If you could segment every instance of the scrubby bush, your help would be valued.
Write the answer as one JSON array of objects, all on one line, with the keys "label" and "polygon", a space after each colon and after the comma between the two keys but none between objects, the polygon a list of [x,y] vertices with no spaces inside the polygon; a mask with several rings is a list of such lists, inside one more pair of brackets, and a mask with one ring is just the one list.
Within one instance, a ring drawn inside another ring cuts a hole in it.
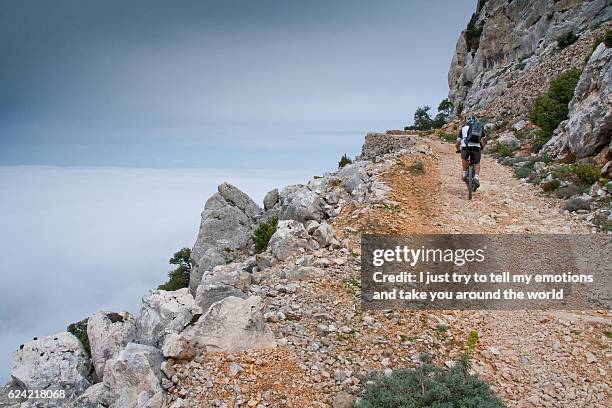
[{"label": "scrubby bush", "polygon": [[425,173],[424,164],[422,160],[416,160],[413,164],[409,166],[409,169],[412,174],[423,174]]},{"label": "scrubby bush", "polygon": [[82,346],[87,356],[91,356],[90,344],[88,338],[87,331],[88,317],[78,322],[70,324],[67,328],[67,331],[72,334],[78,339]]},{"label": "scrubby bush", "polygon": [[454,143],[457,139],[457,135],[453,133],[441,132],[438,135],[441,139],[448,142],[452,142]]},{"label": "scrubby bush", "polygon": [[503,144],[499,143],[497,143],[492,151],[493,154],[497,157],[501,159],[505,158],[506,157],[512,157],[512,150],[507,146]]},{"label": "scrubby bush", "polygon": [[175,291],[189,286],[189,278],[193,266],[190,260],[191,250],[190,248],[184,247],[173,255],[169,262],[172,265],[177,265],[176,269],[168,273],[169,278],[167,282],[158,286],[158,289],[169,291]]},{"label": "scrubby bush", "polygon": [[524,167],[520,167],[515,170],[515,177],[520,179],[530,177],[533,172],[533,171],[530,167],[526,166],[522,166]]},{"label": "scrubby bush", "polygon": [[609,30],[605,33],[604,38],[604,42],[607,48],[612,48],[612,30]]},{"label": "scrubby bush", "polygon": [[596,182],[600,177],[601,174],[599,168],[593,164],[589,163],[576,163],[571,166],[571,170],[583,184],[589,186]]},{"label": "scrubby bush", "polygon": [[421,355],[421,365],[414,369],[395,370],[390,376],[378,375],[372,378],[372,382],[367,386],[358,405],[361,408],[400,407],[420,408],[433,407],[467,407],[494,408],[505,407],[500,399],[496,396],[488,385],[476,376],[469,373],[470,359],[478,337],[476,332],[471,332],[464,354],[449,370],[432,364],[432,358],[428,355]]},{"label": "scrubby bush", "polygon": [[569,211],[572,212],[580,210],[590,210],[590,203],[580,197],[572,197],[566,201],[564,205],[564,209]]},{"label": "scrubby bush", "polygon": [[269,223],[261,223],[255,231],[252,237],[255,247],[255,252],[260,253],[266,250],[268,246],[270,240],[272,236],[277,230],[278,220],[276,217],[273,217]]},{"label": "scrubby bush", "polygon": [[352,164],[352,162],[351,158],[348,157],[346,153],[341,157],[341,158],[338,164],[338,168],[341,168],[349,164]]},{"label": "scrubby bush", "polygon": [[582,189],[574,184],[568,184],[568,185],[558,188],[556,192],[555,193],[555,197],[563,199],[567,199],[575,195],[580,194],[584,191]]},{"label": "scrubby bush", "polygon": [[563,49],[572,44],[576,42],[579,38],[576,34],[571,31],[557,38],[557,42],[559,49]]},{"label": "scrubby bush", "polygon": [[548,192],[552,192],[558,189],[560,185],[560,181],[558,179],[554,179],[549,181],[542,183],[541,188],[542,186],[543,191]]},{"label": "scrubby bush", "polygon": [[479,44],[482,33],[482,25],[477,25],[478,16],[474,13],[468,23],[465,33],[466,46],[468,52],[475,52],[479,49]]},{"label": "scrubby bush", "polygon": [[571,69],[558,77],[551,82],[547,93],[536,98],[531,107],[529,113],[529,120],[541,128],[543,133],[539,136],[535,147],[540,147],[548,141],[559,124],[568,117],[568,105],[574,94],[575,88],[582,72],[577,69]]}]

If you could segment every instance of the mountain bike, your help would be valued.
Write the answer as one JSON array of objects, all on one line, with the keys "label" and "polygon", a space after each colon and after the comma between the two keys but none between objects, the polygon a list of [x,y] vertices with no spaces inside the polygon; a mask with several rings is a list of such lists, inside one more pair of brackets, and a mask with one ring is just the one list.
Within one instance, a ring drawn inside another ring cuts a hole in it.
[{"label": "mountain bike", "polygon": [[[475,192],[474,185],[475,169],[474,158],[473,154],[468,154],[468,167],[467,174],[465,182],[468,189],[468,199],[471,200],[473,196],[474,190]],[[459,151],[457,151],[457,153],[462,153]]]}]

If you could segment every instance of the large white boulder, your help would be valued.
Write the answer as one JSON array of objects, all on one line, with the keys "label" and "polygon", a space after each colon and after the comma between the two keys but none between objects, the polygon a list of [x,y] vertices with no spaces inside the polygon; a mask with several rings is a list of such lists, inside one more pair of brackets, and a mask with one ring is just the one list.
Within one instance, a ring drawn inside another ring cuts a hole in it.
[{"label": "large white boulder", "polygon": [[259,349],[275,347],[276,343],[273,333],[266,324],[262,310],[264,305],[260,297],[252,296],[246,299],[235,297],[227,297],[211,306],[207,313],[177,336],[168,336],[162,348],[167,358],[190,358],[195,352],[232,352],[253,349]]},{"label": "large white boulder", "polygon": [[294,220],[302,223],[311,220],[321,221],[326,215],[325,209],[326,205],[321,196],[316,192],[303,185],[294,185],[284,188],[280,193],[279,201],[280,203],[279,220]]},{"label": "large white boulder", "polygon": [[212,304],[228,296],[246,297],[246,292],[250,283],[250,274],[244,271],[244,263],[233,263],[228,265],[219,265],[209,272],[205,272],[201,282],[196,291],[195,301],[202,311],[204,314]]},{"label": "large white boulder", "polygon": [[303,252],[307,249],[316,249],[318,245],[310,236],[302,223],[291,220],[278,221],[277,229],[269,241],[269,248],[273,257],[279,260],[285,260],[292,256]]},{"label": "large white boulder", "polygon": [[236,252],[245,251],[251,243],[251,237],[258,224],[263,210],[247,195],[236,187],[227,183],[223,183],[218,188],[218,192],[208,199],[201,215],[201,223],[197,238],[191,253],[191,260],[195,266],[190,277],[190,290],[194,295],[201,280],[202,275],[216,266],[224,264],[228,256]]},{"label": "large white boulder", "polygon": [[162,408],[166,400],[166,396],[161,384],[162,373],[160,368],[163,358],[159,350],[150,346],[133,343],[129,343],[118,355],[107,362],[104,374],[103,389],[99,398],[102,405],[109,408]]},{"label": "large white boulder", "polygon": [[134,318],[129,312],[114,313],[116,312],[99,311],[88,319],[87,328],[87,332],[90,345],[92,363],[95,370],[95,378],[101,382],[106,362],[120,352],[127,344],[136,340],[136,327]]},{"label": "large white boulder", "polygon": [[20,346],[18,350],[13,353],[11,375],[14,383],[25,389],[51,389],[66,390],[66,396],[80,395],[90,384],[89,375],[90,363],[78,339],[68,332],[61,332],[54,335],[44,337],[30,341]]},{"label": "large white boulder", "polygon": [[499,135],[496,141],[496,143],[503,145],[510,149],[512,151],[519,149],[521,146],[521,141],[516,137],[512,131],[508,131]]},{"label": "large white boulder", "polygon": [[581,158],[596,154],[603,148],[611,144],[612,132],[612,48],[608,48],[602,42],[593,53],[582,73],[576,88],[574,96],[569,105],[569,113],[568,120],[565,126],[568,137],[568,144],[570,149],[576,157]]},{"label": "large white boulder", "polygon": [[136,320],[137,339],[141,343],[158,347],[163,343],[163,338],[168,334],[182,331],[191,321],[195,314],[201,314],[200,308],[196,305],[195,301],[188,288],[185,288],[175,291],[153,290],[143,297],[140,313]]}]

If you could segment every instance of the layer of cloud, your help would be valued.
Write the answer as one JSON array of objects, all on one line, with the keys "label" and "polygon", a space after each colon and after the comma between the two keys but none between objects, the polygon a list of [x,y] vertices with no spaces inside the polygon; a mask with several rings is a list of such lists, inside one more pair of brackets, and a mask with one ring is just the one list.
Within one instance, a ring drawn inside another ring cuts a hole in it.
[{"label": "layer of cloud", "polygon": [[269,189],[308,179],[308,171],[278,173],[255,171],[242,173],[214,170],[167,170],[100,168],[41,167],[0,167],[0,211],[3,227],[0,231],[0,251],[2,283],[0,290],[0,380],[8,379],[10,355],[20,344],[36,336],[49,335],[65,329],[68,324],[90,315],[97,310],[126,310],[137,313],[142,295],[165,280],[167,271],[171,270],[168,260],[173,252],[184,246],[191,247],[195,239],[204,202],[215,191],[218,184],[226,180],[240,187],[260,203]]}]

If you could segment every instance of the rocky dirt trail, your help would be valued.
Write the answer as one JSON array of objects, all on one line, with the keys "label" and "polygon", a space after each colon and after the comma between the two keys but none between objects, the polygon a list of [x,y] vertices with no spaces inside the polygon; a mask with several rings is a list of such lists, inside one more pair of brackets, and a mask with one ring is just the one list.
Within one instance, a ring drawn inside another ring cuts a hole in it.
[{"label": "rocky dirt trail", "polygon": [[469,332],[476,329],[480,337],[472,369],[491,385],[509,407],[611,407],[610,385],[611,351],[610,328],[611,314],[603,312],[556,313],[532,311],[363,311],[360,302],[360,234],[365,232],[405,234],[422,233],[589,233],[591,228],[560,209],[559,203],[538,193],[534,188],[515,179],[509,170],[487,156],[483,162],[482,186],[472,201],[468,201],[464,185],[459,179],[459,158],[452,145],[432,138],[420,138],[413,153],[393,158],[392,164],[377,167],[385,170],[376,177],[389,188],[386,201],[378,205],[347,204],[332,225],[342,244],[340,248],[321,248],[272,265],[266,272],[266,281],[249,290],[264,299],[266,320],[278,341],[277,348],[229,353],[204,353],[189,361],[177,361],[167,373],[168,391],[176,402],[172,407],[320,407],[349,408],[371,374],[416,366],[423,351],[432,354],[438,364],[449,365],[461,355]]},{"label": "rocky dirt trail", "polygon": [[[481,336],[474,370],[490,383],[509,406],[524,407],[556,406],[590,407],[611,405],[609,371],[612,364],[612,352],[609,334],[612,321],[609,313],[601,312],[556,313],[537,311],[472,311],[452,314],[451,322],[457,319],[468,322]],[[544,196],[533,187],[513,177],[511,169],[500,164],[490,157],[483,157],[482,166],[481,187],[472,201],[467,200],[466,186],[460,180],[460,162],[452,144],[430,139],[425,142],[432,150],[432,154],[421,157],[410,155],[400,158],[383,178],[391,190],[389,196],[398,205],[373,211],[362,217],[357,217],[349,222],[357,222],[361,230],[367,232],[407,234],[427,233],[589,233],[591,228],[561,209],[558,201]],[[415,171],[415,164],[420,161],[424,166],[424,172]],[[431,312],[447,323],[449,318],[438,312]]]}]

